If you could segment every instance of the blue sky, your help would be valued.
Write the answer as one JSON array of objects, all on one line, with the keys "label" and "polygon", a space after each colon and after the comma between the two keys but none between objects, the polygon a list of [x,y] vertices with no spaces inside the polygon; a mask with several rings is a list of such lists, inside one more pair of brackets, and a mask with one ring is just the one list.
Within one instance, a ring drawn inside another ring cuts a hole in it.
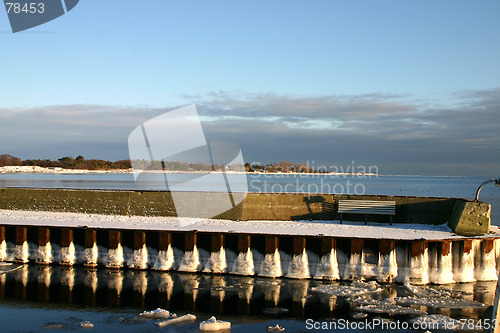
[{"label": "blue sky", "polygon": [[279,160],[305,161],[314,159],[324,164],[366,163],[379,165],[380,172],[495,176],[499,164],[498,106],[500,102],[500,3],[496,1],[264,1],[241,2],[228,1],[82,0],[71,12],[51,22],[24,32],[12,34],[5,11],[0,14],[0,151],[25,158],[56,158],[69,155],[115,159],[127,158],[126,136],[143,121],[176,107],[195,103],[208,121],[205,127],[207,136],[239,143],[247,159],[265,162]]}]

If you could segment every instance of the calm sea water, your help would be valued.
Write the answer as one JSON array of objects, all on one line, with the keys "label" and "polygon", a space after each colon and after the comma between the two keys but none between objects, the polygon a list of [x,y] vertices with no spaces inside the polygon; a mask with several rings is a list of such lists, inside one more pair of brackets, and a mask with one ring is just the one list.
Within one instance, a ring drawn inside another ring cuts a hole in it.
[{"label": "calm sea water", "polygon": [[[84,320],[94,323],[94,332],[146,332],[157,331],[180,332],[198,332],[200,322],[215,314],[219,320],[229,320],[232,324],[231,332],[265,332],[268,326],[275,326],[277,322],[289,332],[324,331],[307,329],[312,326],[311,321],[321,323],[333,321],[339,323],[366,323],[364,319],[352,319],[356,312],[353,305],[356,289],[346,282],[327,283],[320,281],[229,276],[143,271],[118,271],[87,269],[80,267],[69,268],[25,265],[15,271],[0,275],[0,314],[2,332],[35,332],[83,330],[79,326]],[[457,319],[466,318],[477,320],[481,318],[485,310],[481,303],[490,305],[493,300],[494,281],[470,284],[458,284],[446,287],[464,295],[456,298],[444,296],[439,299],[444,304],[432,307],[424,303],[411,308],[435,315],[450,316]],[[158,329],[153,321],[139,316],[142,311],[155,309],[159,307],[181,315],[191,313],[199,317],[196,321],[183,325]],[[380,289],[363,297],[380,303],[386,298],[413,296],[402,285],[380,285]],[[366,322],[373,323],[381,319],[393,322],[408,322],[419,315],[401,314],[390,315],[382,313],[368,316]],[[316,289],[333,286],[342,290],[343,296],[320,293]],[[382,326],[367,330],[351,329],[357,331],[383,332]],[[441,291],[444,287],[435,287],[434,291]]]},{"label": "calm sea water", "polygon": [[[318,293],[313,290],[324,282],[193,274],[125,271],[115,272],[104,269],[90,270],[79,267],[72,268],[27,266],[0,270],[0,332],[13,332],[84,331],[78,325],[83,321],[92,321],[95,326],[92,332],[144,332],[157,331],[180,332],[199,332],[199,322],[213,315],[232,322],[232,332],[265,332],[267,327],[279,324],[289,332],[330,331],[310,329],[307,320],[363,323],[384,320],[391,322],[409,322],[415,315],[370,314],[366,319],[352,319],[356,308],[347,296],[335,296]],[[357,177],[298,175],[249,175],[245,178],[229,174],[228,178],[232,191],[269,192],[338,193],[473,198],[477,187],[486,179],[478,178],[404,176]],[[9,187],[144,190],[161,189],[165,183],[157,185],[155,177],[143,180],[142,187],[137,187],[132,174],[0,174],[0,187]],[[199,319],[193,323],[165,328],[157,328],[153,323],[138,316],[142,311],[155,309],[161,307],[182,315],[193,312]],[[481,319],[485,308],[470,308],[466,305],[455,304],[453,298],[443,296],[441,300],[450,304],[441,308],[425,304],[411,308],[458,319]],[[496,282],[432,287],[437,289],[449,288],[463,293],[457,298],[492,305]],[[483,188],[479,199],[492,204],[492,219],[494,224],[500,225],[500,189],[490,184]],[[402,297],[412,295],[401,285],[382,285],[380,291],[363,297],[374,301],[397,296]],[[195,186],[186,186],[186,190],[213,190],[219,178],[213,175],[203,175]],[[387,331],[379,326],[368,329],[350,329],[351,332],[379,332]],[[189,179],[190,175],[178,175],[168,181],[179,183]],[[330,284],[344,288],[348,293],[350,288],[348,282]]]}]

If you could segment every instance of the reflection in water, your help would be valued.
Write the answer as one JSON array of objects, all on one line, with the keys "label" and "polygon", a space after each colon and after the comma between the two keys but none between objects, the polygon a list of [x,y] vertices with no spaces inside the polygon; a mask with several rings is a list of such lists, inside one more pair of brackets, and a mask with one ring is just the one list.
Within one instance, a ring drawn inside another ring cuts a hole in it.
[{"label": "reflection in water", "polygon": [[[320,281],[285,279],[275,279],[218,275],[208,275],[146,271],[96,269],[74,267],[25,265],[16,271],[0,275],[0,298],[4,300],[39,302],[58,304],[73,304],[78,306],[107,307],[128,307],[140,309],[154,309],[160,307],[175,312],[203,312],[228,315],[240,315],[271,316],[281,315],[298,318],[343,318],[351,316],[356,306],[347,302],[347,297],[336,295],[319,294],[311,290],[325,283]],[[456,284],[450,287],[455,290],[465,292],[462,299],[478,301],[490,305],[493,301],[495,282],[480,282],[467,284]],[[445,315],[457,318],[481,318],[485,308],[443,309],[437,309],[424,305],[415,307],[427,312]],[[394,298],[398,296],[410,296],[409,292],[400,285],[382,285],[381,292],[362,297],[377,299]],[[350,285],[347,283],[335,282],[330,285]]]}]

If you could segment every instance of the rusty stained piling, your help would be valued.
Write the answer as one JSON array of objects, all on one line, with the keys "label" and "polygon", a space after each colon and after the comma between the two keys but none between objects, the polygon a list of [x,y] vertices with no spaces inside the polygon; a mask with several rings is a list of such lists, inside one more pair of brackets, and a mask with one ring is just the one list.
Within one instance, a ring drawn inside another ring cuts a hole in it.
[{"label": "rusty stained piling", "polygon": [[[0,244],[8,245],[3,255],[0,248],[0,259],[26,263],[31,259],[41,265],[56,263],[66,266],[81,264],[88,267],[95,267],[101,264],[114,269],[126,267],[141,270],[150,268],[165,271],[175,269],[188,272],[228,273],[240,275],[257,275],[269,277],[285,277],[297,279],[309,278],[335,280],[374,279],[383,283],[408,281],[414,284],[444,284],[457,282],[492,281],[498,279],[496,274],[500,257],[499,239],[474,237],[448,240],[402,240],[374,239],[294,236],[247,234],[230,235],[225,233],[150,231],[136,230],[130,231],[98,229],[79,229],[50,227],[0,226]],[[183,253],[178,262],[174,259],[174,248]],[[60,254],[49,249],[57,245],[61,246]],[[83,245],[83,256],[81,247],[74,248],[76,243]],[[237,252],[232,254],[227,248]],[[229,258],[226,251],[230,252]]]},{"label": "rusty stained piling", "polygon": [[98,254],[97,239],[96,230],[92,229],[86,229],[84,235],[84,254],[83,258],[84,262],[84,266],[89,267],[97,267],[98,263]]},{"label": "rusty stained piling", "polygon": [[238,234],[237,239],[237,255],[234,261],[233,265],[230,269],[230,273],[238,275],[246,275],[250,276],[255,274],[255,265],[252,251],[251,246],[251,239],[250,235],[246,234]]},{"label": "rusty stained piling", "polygon": [[134,231],[133,236],[133,255],[131,267],[132,268],[140,270],[148,269],[148,252],[146,244],[146,233],[143,231]]},{"label": "rusty stained piling", "polygon": [[352,280],[359,279],[363,277],[363,249],[364,239],[350,239],[350,250],[347,254],[347,261],[345,266],[343,279],[348,280]]},{"label": "rusty stained piling", "polygon": [[429,282],[436,284],[447,284],[455,282],[453,275],[452,243],[453,242],[446,240],[438,242],[433,242],[429,244]]},{"label": "rusty stained piling", "polygon": [[217,274],[222,273],[226,273],[228,269],[227,264],[226,252],[225,247],[225,238],[223,234],[219,233],[212,233],[210,239],[210,256],[207,263],[205,268],[202,270],[205,272],[209,272]]},{"label": "rusty stained piling", "polygon": [[396,258],[396,242],[392,240],[380,240],[378,245],[379,245],[378,267],[377,278],[378,281],[384,283],[389,283],[393,282],[398,274],[398,266]]},{"label": "rusty stained piling", "polygon": [[156,270],[167,271],[173,268],[174,264],[174,254],[172,244],[172,234],[161,230],[158,234],[158,255],[154,263],[152,268]]},{"label": "rusty stained piling", "polygon": [[453,274],[455,282],[463,283],[476,281],[474,276],[475,264],[475,248],[473,245],[473,240],[468,239],[464,240],[458,241],[453,242],[452,250],[453,260]]},{"label": "rusty stained piling", "polygon": [[306,279],[311,277],[309,264],[309,260],[308,255],[306,249],[306,238],[302,236],[298,236],[293,238],[292,243],[292,257],[287,269],[286,276],[287,277],[299,279]]},{"label": "rusty stained piling", "polygon": [[75,247],[73,241],[73,230],[68,228],[61,229],[61,241],[60,245],[61,247],[61,251],[59,261],[60,264],[64,266],[71,266],[75,263],[76,259]]},{"label": "rusty stained piling", "polygon": [[498,276],[496,273],[496,260],[494,247],[494,243],[493,239],[485,239],[481,241],[474,241],[476,245],[476,261],[475,266],[480,269],[475,269],[475,279],[479,281],[494,281],[498,280]]},{"label": "rusty stained piling", "polygon": [[427,241],[422,240],[418,240],[411,243],[411,254],[409,267],[410,269],[410,283],[418,285],[423,285],[429,283],[429,275],[428,273],[429,267],[428,246]]},{"label": "rusty stained piling", "polygon": [[36,262],[39,264],[47,265],[52,262],[52,248],[50,242],[50,229],[46,227],[42,227],[38,229],[38,246],[36,258]]},{"label": "rusty stained piling", "polygon": [[337,242],[335,238],[331,237],[321,237],[320,242],[320,256],[319,260],[314,277],[315,279],[336,280],[340,279],[338,262],[337,255]]},{"label": "rusty stained piling", "polygon": [[27,240],[27,228],[25,227],[16,227],[15,252],[15,261],[19,263],[27,263],[29,260],[29,248]]},{"label": "rusty stained piling", "polygon": [[259,276],[272,277],[279,277],[283,275],[281,264],[281,256],[279,252],[279,240],[277,236],[273,235],[266,235],[265,238],[264,258],[260,266]]},{"label": "rusty stained piling", "polygon": [[7,246],[5,238],[6,236],[5,231],[5,227],[1,226],[0,227],[0,262],[5,261],[7,258]]},{"label": "rusty stained piling", "polygon": [[118,269],[123,267],[124,261],[123,248],[121,244],[122,238],[122,232],[118,230],[109,230],[108,235],[109,235],[108,246],[108,252],[107,263],[106,267],[114,269]]},{"label": "rusty stained piling", "polygon": [[197,234],[194,230],[190,232],[186,232],[184,236],[184,248],[185,250],[178,270],[186,272],[196,272],[201,270],[201,263],[199,251],[197,245]]}]

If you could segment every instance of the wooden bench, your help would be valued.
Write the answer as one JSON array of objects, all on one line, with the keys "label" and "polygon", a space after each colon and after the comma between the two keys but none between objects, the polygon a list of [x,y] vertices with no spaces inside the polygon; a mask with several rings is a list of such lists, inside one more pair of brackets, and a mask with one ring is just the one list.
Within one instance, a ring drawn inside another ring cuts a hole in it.
[{"label": "wooden bench", "polygon": [[339,200],[338,208],[338,212],[340,215],[340,222],[342,225],[343,218],[343,214],[365,214],[365,226],[367,223],[367,214],[376,215],[386,215],[390,216],[390,225],[392,225],[392,218],[395,214],[395,201],[380,201],[358,200]]}]

